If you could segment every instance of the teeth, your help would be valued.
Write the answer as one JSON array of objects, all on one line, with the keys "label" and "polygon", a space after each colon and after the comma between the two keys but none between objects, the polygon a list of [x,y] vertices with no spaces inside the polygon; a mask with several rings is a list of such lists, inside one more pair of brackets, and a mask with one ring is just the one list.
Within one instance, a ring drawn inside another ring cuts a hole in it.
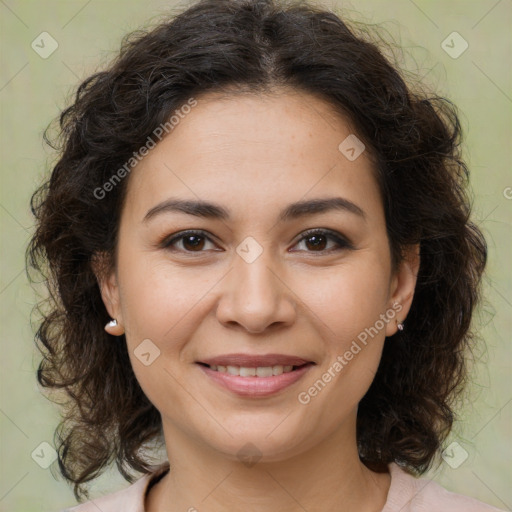
[{"label": "teeth", "polygon": [[240,367],[239,370],[239,375],[243,377],[247,377],[256,376],[256,368],[252,368]]},{"label": "teeth", "polygon": [[227,369],[227,373],[233,375],[239,375],[239,368],[234,366],[229,366],[228,364]]},{"label": "teeth", "polygon": [[210,368],[216,371],[233,375],[245,377],[267,377],[279,375],[283,373],[287,373],[292,371],[293,367],[292,365],[279,365],[264,367],[243,367],[233,366],[211,365]]},{"label": "teeth", "polygon": [[268,377],[273,375],[273,367],[257,367],[255,373],[258,377]]}]

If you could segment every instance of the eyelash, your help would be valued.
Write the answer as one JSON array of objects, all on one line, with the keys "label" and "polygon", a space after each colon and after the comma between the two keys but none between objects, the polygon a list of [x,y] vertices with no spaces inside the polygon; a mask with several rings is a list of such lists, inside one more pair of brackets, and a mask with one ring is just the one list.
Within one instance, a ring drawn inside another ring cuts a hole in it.
[{"label": "eyelash", "polygon": [[[353,250],[355,246],[345,238],[329,230],[314,228],[306,231],[298,241],[297,244],[314,235],[322,235],[334,241],[338,244],[338,248],[318,251],[305,251],[308,252],[313,253],[317,252],[321,254],[336,252],[342,250]],[[200,254],[206,251],[203,250],[199,251],[189,251],[172,248],[172,245],[176,242],[188,236],[195,235],[203,237],[213,243],[210,237],[203,230],[186,230],[171,238],[164,239],[159,245],[163,248],[173,251],[181,251],[191,255]]]}]

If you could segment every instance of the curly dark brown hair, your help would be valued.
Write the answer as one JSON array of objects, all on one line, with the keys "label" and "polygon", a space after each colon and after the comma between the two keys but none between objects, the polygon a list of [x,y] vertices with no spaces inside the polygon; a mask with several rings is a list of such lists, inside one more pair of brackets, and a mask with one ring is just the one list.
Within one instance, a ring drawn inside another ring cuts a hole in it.
[{"label": "curly dark brown hair", "polygon": [[211,91],[269,93],[276,87],[290,87],[322,98],[351,122],[373,159],[384,206],[391,253],[395,267],[402,260],[406,246],[420,244],[421,263],[406,329],[395,334],[393,343],[386,343],[378,371],[358,410],[357,436],[361,460],[374,471],[384,471],[390,462],[397,462],[414,475],[427,471],[451,429],[455,417],[454,407],[467,378],[466,355],[476,339],[470,328],[472,313],[480,298],[480,284],[488,253],[483,235],[470,220],[467,167],[461,156],[461,128],[456,107],[444,98],[425,92],[421,84],[411,82],[366,30],[344,23],[337,14],[305,2],[262,0],[203,0],[147,29],[128,34],[114,63],[80,83],[72,104],[60,114],[58,137],[51,141],[46,130],[44,138],[59,154],[49,178],[32,196],[31,206],[38,225],[27,249],[27,269],[43,275],[50,297],[38,305],[42,316],[35,340],[43,356],[36,374],[40,385],[60,392],[63,415],[54,435],[60,472],[73,486],[77,500],[89,497],[84,484],[100,475],[114,460],[126,481],[136,480],[130,470],[145,473],[155,470],[142,453],[149,444],[162,439],[161,415],[144,394],[132,370],[125,343],[116,343],[103,327],[110,318],[103,303],[93,265],[95,254],[107,253],[109,269],[113,269],[119,222],[128,179],[122,180],[100,199],[96,193],[168,117],[189,99]]}]

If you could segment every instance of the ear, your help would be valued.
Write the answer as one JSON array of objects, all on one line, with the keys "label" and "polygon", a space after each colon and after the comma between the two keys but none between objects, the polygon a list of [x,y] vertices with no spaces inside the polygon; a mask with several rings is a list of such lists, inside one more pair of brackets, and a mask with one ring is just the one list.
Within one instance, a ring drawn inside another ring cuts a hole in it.
[{"label": "ear", "polygon": [[412,303],[420,265],[420,244],[409,245],[404,252],[403,258],[398,268],[392,277],[390,287],[390,300],[389,307],[395,310],[396,314],[396,321],[388,322],[386,326],[386,336],[392,336],[398,331],[397,323],[404,322],[410,309]]},{"label": "ear", "polygon": [[106,253],[97,253],[93,257],[92,264],[93,271],[96,277],[101,294],[102,300],[111,318],[117,320],[117,326],[106,329],[109,333],[116,335],[122,334],[123,321],[122,317],[120,295],[116,271],[108,265]]}]

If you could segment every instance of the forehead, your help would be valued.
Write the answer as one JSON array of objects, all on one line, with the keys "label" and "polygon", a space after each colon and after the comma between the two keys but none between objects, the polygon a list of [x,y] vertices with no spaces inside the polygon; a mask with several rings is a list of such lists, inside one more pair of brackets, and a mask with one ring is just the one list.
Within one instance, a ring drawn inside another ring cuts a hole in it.
[{"label": "forehead", "polygon": [[340,146],[348,137],[354,137],[354,131],[348,120],[336,113],[330,104],[317,97],[298,91],[282,90],[273,94],[240,93],[232,95],[209,93],[196,98],[197,104],[175,124],[172,130],[134,169],[129,177],[128,195],[131,200],[126,203],[136,217],[141,219],[149,207],[171,195],[195,199],[209,199],[239,208],[247,215],[253,214],[246,209],[249,204],[264,208],[279,203],[297,201],[303,198],[343,194],[367,203],[381,202],[370,157],[364,151],[357,159],[350,161],[340,150]]}]

